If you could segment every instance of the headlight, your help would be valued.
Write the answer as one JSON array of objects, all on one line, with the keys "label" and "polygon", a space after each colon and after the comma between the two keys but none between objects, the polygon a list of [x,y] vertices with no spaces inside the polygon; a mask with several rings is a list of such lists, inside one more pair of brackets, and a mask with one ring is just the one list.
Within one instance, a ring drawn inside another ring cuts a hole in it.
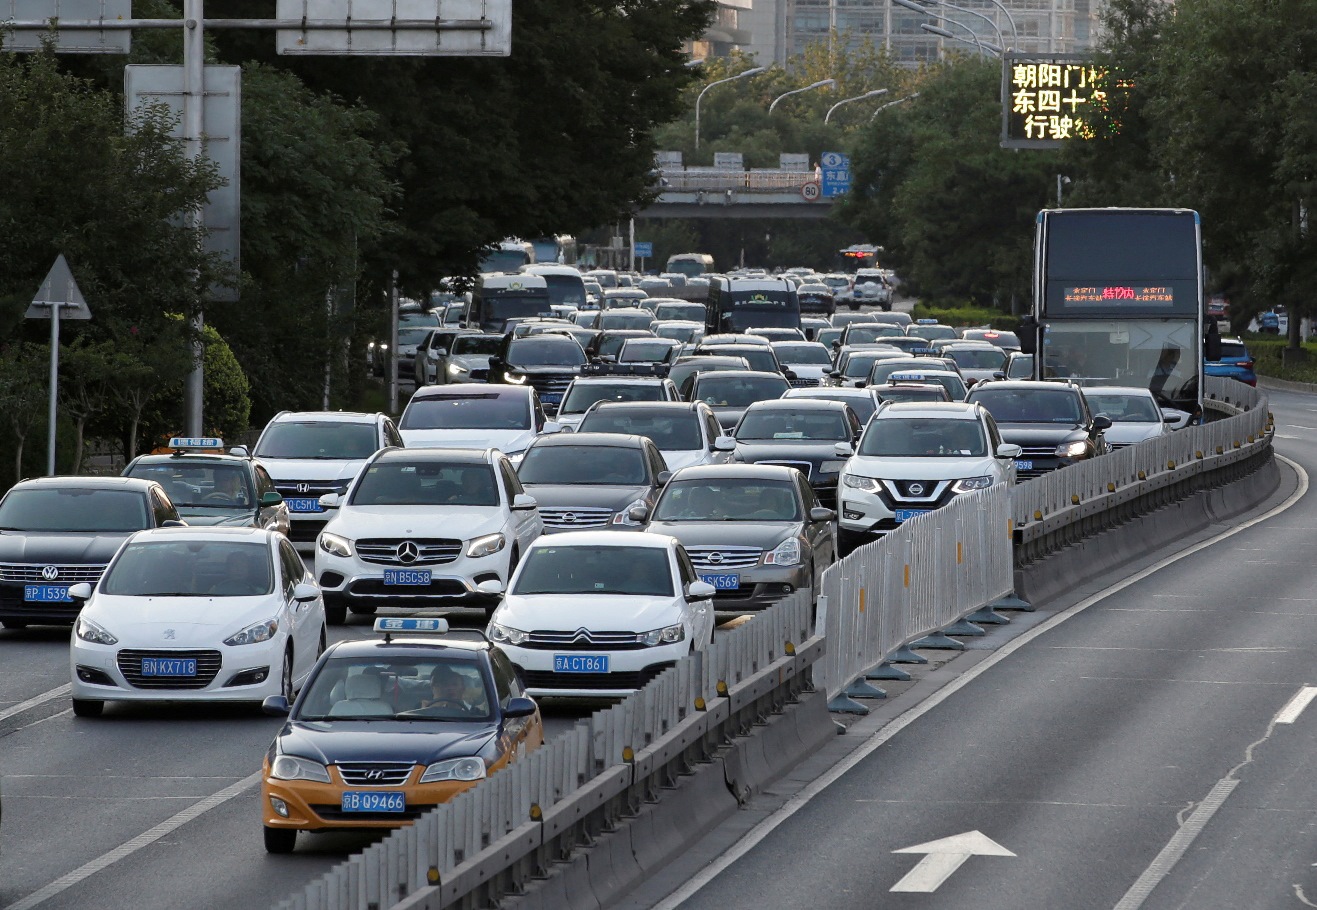
[{"label": "headlight", "polygon": [[664,628],[652,630],[648,632],[637,635],[637,640],[646,646],[651,647],[679,642],[685,640],[685,630],[683,624],[676,624]]},{"label": "headlight", "polygon": [[322,532],[319,537],[318,546],[324,551],[330,554],[341,557],[352,557],[352,541],[331,533]]},{"label": "headlight", "polygon": [[489,638],[495,643],[517,645],[524,643],[528,637],[528,632],[490,622],[488,629]]},{"label": "headlight", "polygon": [[765,565],[787,566],[798,565],[801,561],[801,549],[800,542],[796,537],[784,541],[764,556],[763,561]]},{"label": "headlight", "polygon": [[251,625],[224,640],[224,645],[237,646],[263,642],[271,640],[277,632],[279,624],[277,619],[269,619]]},{"label": "headlight", "polygon": [[1087,447],[1087,440],[1077,440],[1072,442],[1062,444],[1057,446],[1055,453],[1058,457],[1077,457],[1085,454]]},{"label": "headlight", "polygon": [[876,493],[880,488],[878,481],[876,479],[852,474],[847,474],[842,476],[842,483],[846,486],[866,492]]},{"label": "headlight", "polygon": [[368,343],[368,350],[374,350],[377,346],[377,345],[374,341]]},{"label": "headlight", "polygon": [[443,781],[473,781],[483,779],[487,776],[485,764],[482,759],[473,756],[439,762],[428,766],[420,779],[419,783],[427,783]]},{"label": "headlight", "polygon": [[644,523],[631,520],[628,514],[629,511],[636,508],[648,508],[647,503],[641,498],[630,503],[614,515],[611,521],[611,525],[617,525],[631,527],[640,527]]},{"label": "headlight", "polygon": [[286,780],[305,780],[329,783],[330,779],[327,769],[324,765],[309,759],[286,755],[279,755],[274,761],[271,768],[271,776],[277,779]]},{"label": "headlight", "polygon": [[457,376],[469,372],[468,368],[459,364],[450,363],[447,368],[449,375]]},{"label": "headlight", "polygon": [[472,558],[484,557],[499,552],[505,546],[506,540],[503,534],[496,533],[474,539],[469,544],[466,555]]},{"label": "headlight", "polygon": [[524,374],[515,374],[509,373],[505,375],[506,382],[513,384],[525,384],[527,381],[527,376]]},{"label": "headlight", "polygon": [[118,643],[118,639],[96,623],[79,616],[75,630],[77,637],[88,642],[105,645],[113,645]]},{"label": "headlight", "polygon": [[961,493],[976,490],[986,489],[992,485],[993,478],[987,475],[975,477],[967,478],[956,481],[953,486],[954,492]]},{"label": "headlight", "polygon": [[826,474],[837,473],[843,470],[847,464],[847,460],[833,460],[823,462],[820,466],[819,470],[821,474]]}]

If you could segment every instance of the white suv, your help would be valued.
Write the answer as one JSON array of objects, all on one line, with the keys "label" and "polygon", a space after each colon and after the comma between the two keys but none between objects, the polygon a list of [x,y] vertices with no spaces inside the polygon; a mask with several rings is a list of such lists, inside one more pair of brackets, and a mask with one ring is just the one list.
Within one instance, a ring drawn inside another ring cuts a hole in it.
[{"label": "white suv", "polygon": [[402,437],[390,417],[380,413],[330,412],[285,412],[278,414],[267,424],[255,446],[253,455],[265,466],[288,507],[290,524],[289,537],[298,549],[311,550],[328,517],[318,501],[326,493],[343,494],[367,460],[379,450],[391,446],[404,446]]},{"label": "white suv", "polygon": [[840,550],[844,555],[860,545],[890,532],[906,519],[942,506],[961,493],[1015,482],[1015,458],[1020,455],[1020,446],[1003,443],[993,418],[982,406],[964,402],[888,402],[881,404],[867,426],[855,455],[849,459],[841,475],[838,491]]},{"label": "white suv", "polygon": [[379,607],[480,606],[491,612],[521,556],[544,529],[535,499],[526,494],[506,456],[493,449],[391,449],[380,452],[367,463],[345,497],[332,493],[321,498],[321,506],[337,512],[319,536],[315,554],[315,574],[323,590],[328,622],[341,624],[347,612],[370,615]]},{"label": "white suv", "polygon": [[410,448],[496,448],[515,460],[520,460],[529,444],[541,433],[559,433],[561,425],[547,420],[535,389],[526,385],[486,384],[455,384],[418,389],[409,401],[400,418],[401,435]]}]

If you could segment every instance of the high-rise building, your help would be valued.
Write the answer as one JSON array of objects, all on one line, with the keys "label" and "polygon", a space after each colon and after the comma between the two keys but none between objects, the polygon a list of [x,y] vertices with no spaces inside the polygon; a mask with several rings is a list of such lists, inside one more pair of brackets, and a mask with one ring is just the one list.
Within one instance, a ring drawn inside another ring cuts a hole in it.
[{"label": "high-rise building", "polygon": [[742,49],[750,42],[751,34],[744,25],[743,18],[751,10],[753,0],[718,0],[714,21],[701,37],[693,42],[688,49],[692,57],[698,59],[703,58],[727,56],[735,49]]}]

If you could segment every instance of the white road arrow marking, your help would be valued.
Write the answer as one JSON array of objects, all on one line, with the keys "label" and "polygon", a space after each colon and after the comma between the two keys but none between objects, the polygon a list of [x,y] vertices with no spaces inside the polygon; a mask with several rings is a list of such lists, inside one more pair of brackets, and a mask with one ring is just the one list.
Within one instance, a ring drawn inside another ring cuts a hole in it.
[{"label": "white road arrow marking", "polygon": [[927,843],[892,851],[901,854],[927,854],[915,867],[891,888],[890,892],[909,892],[930,893],[935,891],[972,855],[1015,857],[1014,853],[1001,846],[978,831],[971,831]]}]

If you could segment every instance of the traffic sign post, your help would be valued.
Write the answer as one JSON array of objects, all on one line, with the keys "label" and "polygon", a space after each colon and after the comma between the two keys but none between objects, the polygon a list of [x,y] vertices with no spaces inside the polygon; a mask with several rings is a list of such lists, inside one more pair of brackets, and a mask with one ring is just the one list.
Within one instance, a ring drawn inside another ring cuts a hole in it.
[{"label": "traffic sign post", "polygon": [[51,327],[48,421],[48,445],[47,476],[54,476],[55,469],[60,319],[90,320],[90,311],[64,257],[61,253],[43,281],[25,315],[29,319],[51,319]]},{"label": "traffic sign post", "polygon": [[820,184],[811,180],[800,187],[800,194],[803,199],[808,202],[818,201],[822,194]]},{"label": "traffic sign post", "polygon": [[829,198],[846,194],[849,190],[851,185],[851,164],[848,155],[836,152],[825,152],[821,157],[820,163],[822,172],[821,183],[822,196]]}]

